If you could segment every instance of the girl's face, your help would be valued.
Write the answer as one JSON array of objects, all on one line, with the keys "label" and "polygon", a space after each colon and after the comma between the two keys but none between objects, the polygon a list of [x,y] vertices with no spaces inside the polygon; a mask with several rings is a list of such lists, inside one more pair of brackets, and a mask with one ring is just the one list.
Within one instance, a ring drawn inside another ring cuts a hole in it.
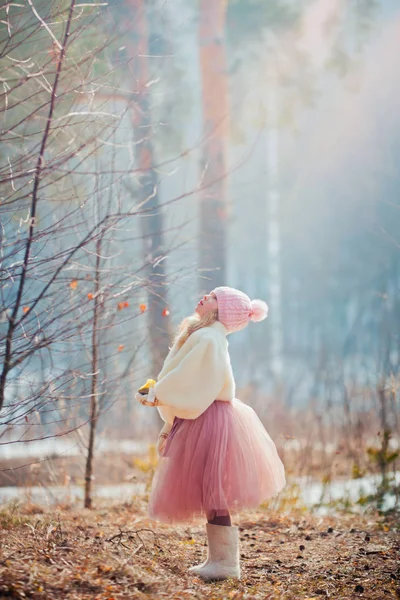
[{"label": "girl's face", "polygon": [[211,294],[205,296],[200,300],[195,309],[195,311],[200,317],[204,317],[208,312],[213,311],[218,309],[217,300],[215,294],[211,293]]}]

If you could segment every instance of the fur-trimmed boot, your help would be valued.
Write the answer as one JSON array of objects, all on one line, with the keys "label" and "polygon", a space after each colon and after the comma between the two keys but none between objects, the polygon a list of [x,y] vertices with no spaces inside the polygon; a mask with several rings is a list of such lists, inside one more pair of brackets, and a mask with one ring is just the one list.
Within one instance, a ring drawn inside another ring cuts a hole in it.
[{"label": "fur-trimmed boot", "polygon": [[227,526],[213,525],[208,523],[206,526],[208,542],[208,556],[206,561],[201,564],[190,569],[191,572],[206,580],[219,580],[231,578],[240,579],[239,548],[239,539],[238,528],[233,526]]}]

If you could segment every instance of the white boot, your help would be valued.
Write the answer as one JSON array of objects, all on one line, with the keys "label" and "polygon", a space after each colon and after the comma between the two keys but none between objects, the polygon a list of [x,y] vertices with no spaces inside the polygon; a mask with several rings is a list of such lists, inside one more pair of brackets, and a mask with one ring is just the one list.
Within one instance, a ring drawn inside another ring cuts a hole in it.
[{"label": "white boot", "polygon": [[189,568],[189,572],[197,575],[199,574],[202,568],[209,564],[210,560],[209,544],[208,547],[207,552],[207,556],[206,560],[199,564],[195,566]]},{"label": "white boot", "polygon": [[191,572],[206,580],[218,580],[230,578],[240,579],[239,550],[239,536],[237,527],[206,524],[208,543],[208,557],[206,561],[200,565],[190,568]]},{"label": "white boot", "polygon": [[194,574],[197,575],[201,572],[202,568],[209,564],[210,560],[209,554],[206,560],[202,563],[200,564],[189,568],[189,572]]},{"label": "white boot", "polygon": [[[209,564],[210,560],[210,543],[208,543],[207,553],[207,557],[206,560],[199,564],[195,566],[189,568],[189,572],[198,575],[201,571],[202,568]],[[209,541],[208,531],[206,525],[206,531]]]}]

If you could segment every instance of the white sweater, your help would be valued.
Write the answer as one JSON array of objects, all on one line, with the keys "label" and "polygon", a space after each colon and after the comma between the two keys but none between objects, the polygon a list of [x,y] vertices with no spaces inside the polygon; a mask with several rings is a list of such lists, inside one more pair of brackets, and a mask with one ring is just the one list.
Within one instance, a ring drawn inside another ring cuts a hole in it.
[{"label": "white sweater", "polygon": [[216,399],[229,401],[235,398],[235,385],[228,351],[227,330],[220,322],[196,331],[186,340],[182,347],[178,349],[176,342],[167,356],[155,387],[155,394],[160,403],[158,409],[162,418],[168,425],[172,425],[174,418],[197,419]]}]

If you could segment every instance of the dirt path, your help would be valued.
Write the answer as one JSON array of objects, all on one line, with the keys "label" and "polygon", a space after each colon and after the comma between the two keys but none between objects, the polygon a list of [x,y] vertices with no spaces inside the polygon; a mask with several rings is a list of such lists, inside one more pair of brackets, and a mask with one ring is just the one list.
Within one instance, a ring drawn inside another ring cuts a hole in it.
[{"label": "dirt path", "polygon": [[203,526],[174,527],[156,524],[146,519],[144,503],[139,500],[129,506],[102,507],[93,511],[60,509],[43,513],[32,507],[0,511],[0,598],[69,599],[187,599],[318,599],[326,597],[338,599],[365,598],[379,600],[400,597],[400,553],[399,524],[371,516],[367,518],[344,516],[336,518],[321,518],[305,514],[295,514],[283,517],[265,512],[241,514],[237,522],[240,527],[243,578],[241,582],[230,581],[206,584],[187,573],[188,567],[200,561],[206,550]]}]

